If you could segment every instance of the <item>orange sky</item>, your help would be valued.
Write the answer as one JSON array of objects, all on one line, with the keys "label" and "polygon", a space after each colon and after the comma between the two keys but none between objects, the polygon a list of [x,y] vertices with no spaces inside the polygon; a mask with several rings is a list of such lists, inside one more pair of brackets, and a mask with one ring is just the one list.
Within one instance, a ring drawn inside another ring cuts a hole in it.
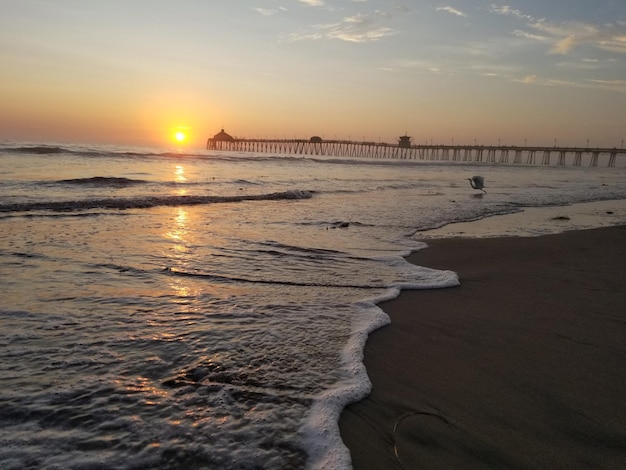
[{"label": "orange sky", "polygon": [[562,145],[619,146],[626,133],[626,11],[610,0],[600,0],[589,5],[581,0],[571,0],[581,8],[558,8],[537,0],[510,2],[511,7],[490,2],[440,2],[422,1],[393,3],[378,1],[269,0],[226,2],[218,6],[197,0],[176,4],[159,0],[111,1],[91,4],[67,0],[46,3],[24,0],[5,6],[0,21],[0,58],[3,64],[0,85],[0,140],[172,145],[176,129],[187,132],[186,146],[200,147],[223,126],[233,136],[253,138],[307,138],[313,135],[331,138],[393,142],[407,131],[414,142],[512,144],[552,145],[555,139]]}]

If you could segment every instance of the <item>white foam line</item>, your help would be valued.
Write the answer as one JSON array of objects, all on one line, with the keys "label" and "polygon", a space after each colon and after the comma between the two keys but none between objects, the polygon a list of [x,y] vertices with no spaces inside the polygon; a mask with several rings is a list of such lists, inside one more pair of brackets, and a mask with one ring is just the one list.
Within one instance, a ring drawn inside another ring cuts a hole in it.
[{"label": "white foam line", "polygon": [[[318,396],[309,412],[309,417],[300,431],[302,435],[309,454],[308,468],[312,470],[337,470],[351,468],[351,460],[350,453],[341,439],[338,424],[341,412],[347,404],[360,400],[369,394],[371,390],[371,384],[363,362],[365,344],[370,333],[390,323],[389,316],[373,303],[365,302],[357,304],[362,311],[358,316],[358,322],[355,326],[347,343],[342,352],[342,367],[340,371],[342,378],[334,387],[326,390]],[[396,297],[400,292],[396,289],[390,289],[389,299]]]}]

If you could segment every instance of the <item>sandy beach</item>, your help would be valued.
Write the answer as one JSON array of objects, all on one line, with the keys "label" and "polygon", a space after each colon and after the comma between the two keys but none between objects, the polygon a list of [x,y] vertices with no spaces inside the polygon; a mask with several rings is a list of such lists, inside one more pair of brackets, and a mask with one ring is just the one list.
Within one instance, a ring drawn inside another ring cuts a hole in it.
[{"label": "sandy beach", "polygon": [[526,238],[456,239],[427,240],[429,247],[408,257],[414,264],[457,271],[462,285],[448,289],[403,292],[398,298],[380,305],[391,316],[392,324],[373,333],[366,344],[365,364],[374,388],[369,397],[344,409],[340,422],[342,438],[351,452],[354,469],[505,468],[626,468],[626,227],[621,226]]}]

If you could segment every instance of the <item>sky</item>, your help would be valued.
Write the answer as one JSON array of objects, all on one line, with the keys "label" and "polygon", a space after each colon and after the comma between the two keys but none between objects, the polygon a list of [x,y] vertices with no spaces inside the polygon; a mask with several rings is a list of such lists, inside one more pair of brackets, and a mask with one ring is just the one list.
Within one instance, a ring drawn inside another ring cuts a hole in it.
[{"label": "sky", "polygon": [[0,139],[13,141],[102,143],[128,145],[174,145],[176,131],[187,135],[181,145],[200,148],[221,129],[238,138],[321,138],[392,142],[407,133],[415,144],[544,145],[620,147],[626,137],[626,0],[213,0],[0,0]]}]

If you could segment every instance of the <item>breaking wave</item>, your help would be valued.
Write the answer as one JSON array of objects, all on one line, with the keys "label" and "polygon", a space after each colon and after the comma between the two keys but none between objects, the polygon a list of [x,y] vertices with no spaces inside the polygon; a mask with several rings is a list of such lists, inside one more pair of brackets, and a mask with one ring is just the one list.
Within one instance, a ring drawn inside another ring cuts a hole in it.
[{"label": "breaking wave", "polygon": [[20,154],[60,156],[67,155],[74,155],[91,158],[105,158],[116,157],[134,159],[151,159],[158,158],[183,160],[188,159],[232,161],[236,162],[248,160],[257,161],[283,161],[309,159],[305,156],[291,156],[287,155],[259,154],[251,152],[234,152],[197,149],[190,151],[170,151],[148,147],[141,147],[133,148],[103,145],[95,147],[76,145],[61,146],[49,145],[19,145],[13,146],[0,144],[0,153],[15,153]]},{"label": "breaking wave", "polygon": [[378,284],[366,283],[362,284],[346,283],[310,282],[293,280],[265,279],[256,279],[248,277],[240,277],[226,276],[197,272],[192,272],[184,271],[173,268],[166,267],[162,272],[169,275],[183,277],[189,277],[208,280],[216,282],[224,282],[231,283],[233,282],[290,286],[311,287],[321,287],[349,289],[384,289],[389,286],[382,283]]},{"label": "breaking wave", "polygon": [[4,151],[15,153],[38,154],[57,154],[67,152],[67,149],[61,147],[51,146],[23,146],[19,147],[5,148]]},{"label": "breaking wave", "polygon": [[56,183],[84,186],[109,187],[124,187],[149,183],[145,180],[135,179],[120,177],[109,177],[95,176],[97,177],[69,179],[60,180]]},{"label": "breaking wave", "polygon": [[148,196],[125,198],[104,198],[61,201],[52,201],[0,204],[0,212],[58,211],[62,212],[79,211],[93,209],[115,209],[119,210],[132,209],[141,209],[162,206],[182,206],[250,201],[292,200],[307,199],[312,197],[312,192],[301,190],[288,190],[290,191],[253,195],[221,196],[194,196],[190,195],[176,196]]}]

